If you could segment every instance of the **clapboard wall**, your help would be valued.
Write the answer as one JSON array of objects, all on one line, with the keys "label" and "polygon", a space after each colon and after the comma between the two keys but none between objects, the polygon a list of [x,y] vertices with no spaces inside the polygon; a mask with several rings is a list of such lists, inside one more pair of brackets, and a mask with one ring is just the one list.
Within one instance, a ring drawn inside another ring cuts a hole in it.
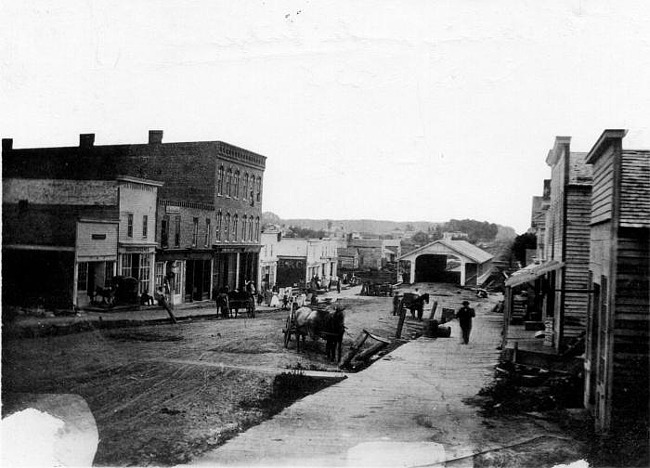
[{"label": "clapboard wall", "polygon": [[569,185],[567,190],[566,231],[566,244],[564,256],[565,266],[563,286],[564,290],[564,301],[562,325],[562,336],[565,340],[579,335],[586,331],[586,321],[589,298],[588,294],[589,286],[590,221],[591,201],[591,187],[587,185]]}]

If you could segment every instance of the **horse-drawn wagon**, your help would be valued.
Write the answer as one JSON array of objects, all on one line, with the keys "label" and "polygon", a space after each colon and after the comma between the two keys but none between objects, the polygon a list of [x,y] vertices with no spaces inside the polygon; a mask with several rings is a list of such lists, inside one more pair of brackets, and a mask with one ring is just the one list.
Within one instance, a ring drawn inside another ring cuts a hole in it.
[{"label": "horse-drawn wagon", "polygon": [[287,349],[293,334],[296,338],[296,349],[299,353],[301,346],[300,342],[302,336],[303,348],[307,334],[314,340],[321,338],[326,341],[326,353],[329,359],[339,361],[341,357],[343,335],[345,331],[344,320],[343,306],[336,306],[333,311],[330,306],[323,306],[312,309],[308,307],[292,307],[286,321],[285,327],[282,331],[284,335],[284,345]]},{"label": "horse-drawn wagon", "polygon": [[237,318],[240,309],[245,309],[248,318],[255,318],[255,298],[253,294],[245,291],[232,291],[230,292],[221,292],[217,295],[216,300],[217,309],[219,310],[223,318],[228,318],[232,317]]}]

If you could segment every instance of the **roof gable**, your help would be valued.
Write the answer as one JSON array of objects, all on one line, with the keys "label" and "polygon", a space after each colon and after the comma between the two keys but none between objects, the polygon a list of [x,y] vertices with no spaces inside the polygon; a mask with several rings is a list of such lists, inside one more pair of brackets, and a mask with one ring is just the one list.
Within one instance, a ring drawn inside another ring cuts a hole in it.
[{"label": "roof gable", "polygon": [[493,255],[466,241],[462,240],[451,240],[441,239],[432,242],[426,245],[401,256],[400,259],[406,259],[407,257],[416,256],[424,253],[435,245],[441,245],[459,255],[467,258],[477,263],[481,264],[492,259]]}]

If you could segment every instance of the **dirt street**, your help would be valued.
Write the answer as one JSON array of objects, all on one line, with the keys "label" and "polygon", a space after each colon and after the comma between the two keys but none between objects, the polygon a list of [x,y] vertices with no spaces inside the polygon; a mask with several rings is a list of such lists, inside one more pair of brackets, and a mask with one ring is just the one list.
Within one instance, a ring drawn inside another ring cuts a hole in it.
[{"label": "dirt street", "polygon": [[[282,331],[287,317],[287,311],[258,313],[256,318],[183,321],[177,325],[154,325],[87,332],[64,336],[29,339],[4,338],[2,358],[2,390],[5,413],[18,403],[17,393],[76,393],[87,401],[97,423],[100,440],[94,465],[169,465],[187,462],[195,456],[219,445],[243,430],[266,419],[294,400],[330,384],[323,380],[297,384],[275,377],[296,368],[335,372],[336,366],[326,360],[324,341],[308,342],[305,353],[297,354],[293,340],[288,350],[284,348]],[[392,316],[392,297],[359,297],[347,300],[346,322],[347,332],[344,338],[344,352],[362,329],[386,337],[394,335],[398,317]],[[419,323],[408,320],[403,335],[409,337],[419,329]]]}]

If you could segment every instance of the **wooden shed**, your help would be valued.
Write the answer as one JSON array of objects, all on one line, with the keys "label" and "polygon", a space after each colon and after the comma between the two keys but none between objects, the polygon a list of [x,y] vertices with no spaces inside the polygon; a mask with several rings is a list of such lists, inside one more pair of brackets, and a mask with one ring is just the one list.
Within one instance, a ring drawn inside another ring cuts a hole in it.
[{"label": "wooden shed", "polygon": [[624,150],[622,143],[626,130],[605,130],[587,156],[587,162],[593,165],[594,179],[590,217],[591,249],[589,268],[593,297],[590,303],[585,360],[585,405],[594,415],[597,429],[604,431],[630,425],[636,420],[648,425],[648,413],[650,368],[650,150]]}]

